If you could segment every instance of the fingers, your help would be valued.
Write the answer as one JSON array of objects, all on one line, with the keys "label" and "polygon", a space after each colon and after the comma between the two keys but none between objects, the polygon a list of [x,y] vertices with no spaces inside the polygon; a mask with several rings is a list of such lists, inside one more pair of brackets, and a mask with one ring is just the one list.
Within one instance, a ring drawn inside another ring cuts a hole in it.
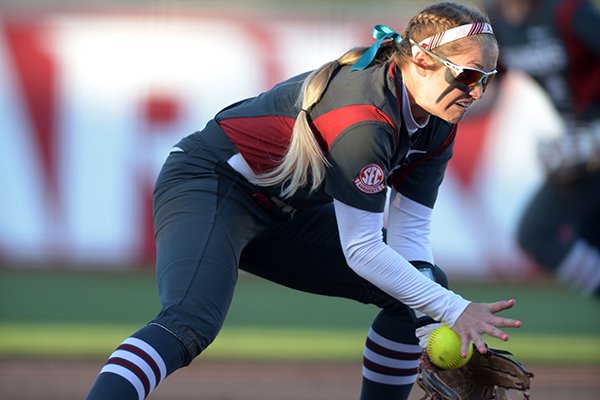
[{"label": "fingers", "polygon": [[495,316],[490,319],[489,323],[484,326],[484,332],[493,337],[495,337],[503,341],[509,341],[509,335],[505,332],[498,328],[506,327],[513,328],[517,328],[521,326],[521,321],[514,319],[499,317]]},{"label": "fingers", "polygon": [[487,350],[487,347],[481,336],[479,336],[475,339],[473,339],[473,342],[477,349],[481,354],[485,354]]},{"label": "fingers", "polygon": [[505,332],[498,328],[493,326],[489,326],[485,331],[489,336],[495,337],[503,341],[508,341],[509,337],[509,335],[505,333]]},{"label": "fingers", "polygon": [[461,354],[464,358],[468,353],[471,341],[478,351],[483,354],[487,352],[487,347],[481,335],[487,334],[503,341],[509,340],[509,335],[504,332],[501,328],[517,328],[521,326],[521,321],[514,319],[501,317],[496,315],[498,312],[512,308],[516,303],[514,299],[510,299],[492,303],[471,303],[455,323],[454,327],[459,333],[461,337]]},{"label": "fingers", "polygon": [[499,318],[501,319],[496,319],[492,320],[492,325],[503,328],[520,328],[521,326],[521,321],[520,321],[516,319],[504,318]]},{"label": "fingers", "polygon": [[471,345],[471,341],[467,338],[464,337],[466,336],[461,336],[461,357],[467,357],[468,353],[469,346]]},{"label": "fingers", "polygon": [[496,313],[512,308],[516,303],[515,299],[508,299],[510,300],[505,300],[493,303],[490,303],[490,310],[492,313]]},{"label": "fingers", "polygon": [[[479,334],[474,334],[476,335],[472,335],[472,341],[478,351],[483,354],[487,351],[487,347],[483,339]],[[461,357],[466,357],[468,353],[469,348],[471,344],[471,340],[466,336],[461,336]]]},{"label": "fingers", "polygon": [[522,321],[513,319],[496,317],[492,319],[491,320],[491,324],[497,327],[503,327],[518,328],[521,326],[521,322]]},{"label": "fingers", "polygon": [[[490,312],[493,314],[512,308],[516,303],[515,299],[510,299],[489,304],[490,308]],[[521,321],[513,319],[500,317],[495,317],[490,321],[494,326],[501,327],[512,327],[517,328],[521,326]]]}]

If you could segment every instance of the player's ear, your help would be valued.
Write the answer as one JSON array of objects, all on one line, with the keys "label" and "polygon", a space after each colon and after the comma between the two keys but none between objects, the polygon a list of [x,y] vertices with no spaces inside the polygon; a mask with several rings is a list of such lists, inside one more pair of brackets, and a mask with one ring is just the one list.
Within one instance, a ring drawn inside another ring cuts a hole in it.
[{"label": "player's ear", "polygon": [[430,71],[435,69],[435,64],[431,58],[426,53],[419,49],[415,45],[412,48],[412,61],[415,66],[416,72],[421,76],[425,76]]}]

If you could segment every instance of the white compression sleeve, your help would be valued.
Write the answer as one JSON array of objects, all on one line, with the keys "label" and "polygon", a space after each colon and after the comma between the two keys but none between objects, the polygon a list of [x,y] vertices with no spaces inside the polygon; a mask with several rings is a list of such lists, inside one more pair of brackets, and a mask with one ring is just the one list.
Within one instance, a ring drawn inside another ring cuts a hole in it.
[{"label": "white compression sleeve", "polygon": [[469,301],[429,279],[412,266],[407,260],[384,243],[382,234],[383,220],[383,213],[375,213],[358,209],[347,205],[334,199],[334,204],[341,242],[345,257],[349,265],[358,275],[371,282],[382,290],[412,308],[422,312],[437,320],[442,321],[452,326],[468,305]]},{"label": "white compression sleeve", "polygon": [[390,200],[390,205],[388,213],[387,234],[387,244],[398,253],[403,255],[407,260],[416,261],[423,261],[434,264],[434,259],[431,250],[429,239],[432,209],[403,196],[396,191],[392,189]]}]

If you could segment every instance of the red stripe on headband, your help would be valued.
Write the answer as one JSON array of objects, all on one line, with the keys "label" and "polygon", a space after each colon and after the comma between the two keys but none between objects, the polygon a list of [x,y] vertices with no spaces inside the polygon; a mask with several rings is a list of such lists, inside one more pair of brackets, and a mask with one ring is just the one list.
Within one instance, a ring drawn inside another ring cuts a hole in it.
[{"label": "red stripe on headband", "polygon": [[438,40],[436,44],[436,47],[440,45],[438,44],[441,43],[443,39],[445,32],[445,31],[443,32],[442,33],[438,35]]}]

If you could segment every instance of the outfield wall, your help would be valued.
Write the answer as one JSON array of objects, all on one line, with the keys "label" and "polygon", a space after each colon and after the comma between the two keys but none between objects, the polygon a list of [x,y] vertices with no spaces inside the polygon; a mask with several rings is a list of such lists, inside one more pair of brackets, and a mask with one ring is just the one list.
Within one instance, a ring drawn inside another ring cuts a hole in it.
[{"label": "outfield wall", "polygon": [[[180,137],[202,128],[213,114],[233,101],[253,95],[294,74],[316,67],[355,45],[371,43],[370,30],[376,19],[334,19],[260,14],[183,12],[165,13],[48,12],[29,16],[0,17],[0,147],[0,265],[58,265],[79,268],[118,269],[147,264],[153,257],[151,194],[154,181],[168,150]],[[434,215],[432,241],[437,261],[451,274],[474,277],[529,275],[534,269],[516,248],[513,239],[518,216],[542,175],[533,153],[537,139],[557,133],[558,122],[540,92],[525,77],[509,73],[493,100],[477,108],[460,127],[456,151],[445,180]]]}]

